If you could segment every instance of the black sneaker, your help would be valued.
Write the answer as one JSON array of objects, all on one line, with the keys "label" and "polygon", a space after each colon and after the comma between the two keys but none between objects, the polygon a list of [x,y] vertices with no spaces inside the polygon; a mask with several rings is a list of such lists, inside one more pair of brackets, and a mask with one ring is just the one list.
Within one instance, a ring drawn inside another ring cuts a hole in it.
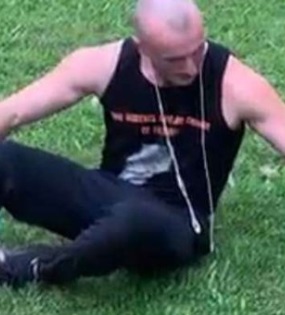
[{"label": "black sneaker", "polygon": [[3,249],[5,248],[0,249],[0,285],[6,285],[16,287],[21,286],[28,282],[38,281],[38,271],[39,267],[38,260],[38,256],[43,254],[47,251],[47,247],[39,245],[37,246],[15,250]]}]

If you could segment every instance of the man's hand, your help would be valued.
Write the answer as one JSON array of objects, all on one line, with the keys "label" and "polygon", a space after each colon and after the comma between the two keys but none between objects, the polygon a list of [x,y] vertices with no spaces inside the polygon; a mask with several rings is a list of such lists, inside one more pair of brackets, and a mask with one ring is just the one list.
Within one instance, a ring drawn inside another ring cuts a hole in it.
[{"label": "man's hand", "polygon": [[231,57],[225,75],[223,91],[224,95],[224,111],[225,115],[228,119],[230,125],[235,126],[239,125],[242,121],[246,122],[250,127],[256,131],[276,149],[285,156],[285,107],[280,97],[275,90],[266,79],[233,57]]}]

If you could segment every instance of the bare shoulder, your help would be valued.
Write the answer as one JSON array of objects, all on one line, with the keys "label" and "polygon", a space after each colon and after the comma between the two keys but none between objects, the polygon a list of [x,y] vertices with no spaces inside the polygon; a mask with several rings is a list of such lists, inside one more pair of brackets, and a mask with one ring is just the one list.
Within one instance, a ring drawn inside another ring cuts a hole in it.
[{"label": "bare shoulder", "polygon": [[61,69],[65,69],[72,77],[75,82],[74,83],[86,91],[86,93],[93,93],[99,96],[104,92],[116,68],[122,45],[123,40],[117,41],[91,47],[82,47],[75,50],[70,53],[61,60],[60,67]]},{"label": "bare shoulder", "polygon": [[277,97],[277,94],[274,89],[265,77],[249,66],[234,56],[230,56],[226,69],[223,81],[223,101],[222,99],[224,117],[230,128],[235,129],[239,126],[242,121],[248,121],[259,112],[262,111],[264,106],[268,106],[265,100]]}]

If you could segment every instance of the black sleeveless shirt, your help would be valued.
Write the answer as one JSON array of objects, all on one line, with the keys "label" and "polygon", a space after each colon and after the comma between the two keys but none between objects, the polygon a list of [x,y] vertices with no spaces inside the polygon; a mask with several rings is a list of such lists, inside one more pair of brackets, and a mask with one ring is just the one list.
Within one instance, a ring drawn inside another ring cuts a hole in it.
[{"label": "black sleeveless shirt", "polygon": [[[101,165],[102,169],[113,173],[124,180],[149,189],[157,196],[167,202],[184,208],[186,204],[178,187],[172,162],[167,148],[154,87],[140,72],[140,56],[133,40],[129,38],[124,41],[116,70],[112,79],[100,101],[103,106],[106,129],[106,134]],[[169,131],[182,176],[194,209],[205,215],[209,213],[209,202],[201,142],[201,129],[205,130],[205,139],[210,178],[212,183],[213,200],[215,208],[220,195],[227,181],[243,137],[244,127],[236,131],[229,129],[223,118],[221,108],[221,95],[223,75],[230,53],[225,47],[210,41],[205,60],[203,72],[205,113],[205,121],[201,121],[200,87],[198,78],[188,86],[166,87],[160,88],[161,95]]]}]

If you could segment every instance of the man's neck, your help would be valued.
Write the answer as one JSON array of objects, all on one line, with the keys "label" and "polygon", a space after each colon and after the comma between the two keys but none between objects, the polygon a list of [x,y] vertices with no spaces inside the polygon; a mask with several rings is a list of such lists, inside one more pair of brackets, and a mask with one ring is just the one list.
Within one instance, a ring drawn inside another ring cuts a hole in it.
[{"label": "man's neck", "polygon": [[160,76],[154,69],[150,60],[147,56],[143,55],[141,55],[140,64],[140,69],[141,73],[152,85],[156,85],[161,86],[159,87],[165,86],[165,82]]}]

